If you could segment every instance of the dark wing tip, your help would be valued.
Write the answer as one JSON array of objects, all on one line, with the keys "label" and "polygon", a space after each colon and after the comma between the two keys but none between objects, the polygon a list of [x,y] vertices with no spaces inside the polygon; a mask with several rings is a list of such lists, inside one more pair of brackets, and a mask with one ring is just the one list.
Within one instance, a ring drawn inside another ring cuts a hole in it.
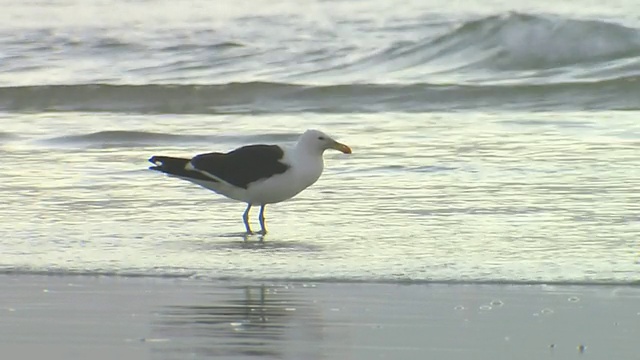
[{"label": "dark wing tip", "polygon": [[157,158],[157,156],[153,156],[147,160],[153,164],[155,165],[153,166],[148,167],[149,170],[162,171],[162,167],[163,165],[162,161]]}]

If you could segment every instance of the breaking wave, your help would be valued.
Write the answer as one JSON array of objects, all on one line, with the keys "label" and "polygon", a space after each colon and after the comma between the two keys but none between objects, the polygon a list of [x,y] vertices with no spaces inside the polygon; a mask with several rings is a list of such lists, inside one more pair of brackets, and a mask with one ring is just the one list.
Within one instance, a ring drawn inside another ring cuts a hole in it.
[{"label": "breaking wave", "polygon": [[541,80],[554,83],[581,80],[599,81],[636,75],[640,66],[640,29],[600,20],[567,18],[558,16],[512,13],[448,23],[440,30],[413,41],[397,41],[378,51],[327,67],[310,71],[310,78],[332,75],[361,80],[375,78],[392,78],[396,81],[409,82],[453,78],[469,82],[501,81],[518,79],[527,82]]},{"label": "breaking wave", "polygon": [[[516,13],[512,12],[463,20],[441,18],[437,24],[412,23],[398,29],[383,26],[377,30],[387,33],[388,39],[373,47],[362,45],[345,46],[337,37],[319,37],[317,45],[283,52],[291,40],[287,34],[269,40],[259,48],[246,39],[210,39],[217,34],[205,29],[196,30],[192,33],[164,31],[154,35],[154,41],[89,33],[79,37],[37,30],[29,35],[41,48],[26,48],[24,56],[10,57],[0,66],[5,74],[20,73],[19,79],[37,78],[28,74],[53,66],[48,62],[38,63],[39,59],[47,59],[50,46],[83,50],[83,56],[104,58],[112,50],[156,56],[163,60],[157,63],[132,59],[74,75],[72,84],[27,84],[16,86],[20,81],[4,82],[5,86],[0,88],[0,112],[96,112],[174,114],[276,113],[311,112],[325,113],[378,112],[409,112],[477,110],[515,110],[538,111],[569,110],[635,110],[639,108],[636,94],[640,92],[640,29],[602,20],[569,18],[561,16]],[[61,51],[62,56],[73,56],[77,51]],[[21,46],[28,40],[24,38],[11,44]],[[35,59],[25,68],[24,57]],[[60,63],[77,61],[71,57]]]}]

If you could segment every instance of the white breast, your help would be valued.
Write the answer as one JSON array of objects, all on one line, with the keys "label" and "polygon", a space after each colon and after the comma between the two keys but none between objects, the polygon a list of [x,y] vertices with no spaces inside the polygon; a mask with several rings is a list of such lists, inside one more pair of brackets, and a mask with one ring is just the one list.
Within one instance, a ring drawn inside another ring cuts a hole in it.
[{"label": "white breast", "polygon": [[296,149],[287,149],[283,162],[291,166],[285,173],[276,175],[272,177],[250,184],[244,201],[254,204],[268,204],[280,202],[291,198],[316,182],[322,173],[324,164],[322,154],[316,155],[310,153],[298,151],[293,151]]}]

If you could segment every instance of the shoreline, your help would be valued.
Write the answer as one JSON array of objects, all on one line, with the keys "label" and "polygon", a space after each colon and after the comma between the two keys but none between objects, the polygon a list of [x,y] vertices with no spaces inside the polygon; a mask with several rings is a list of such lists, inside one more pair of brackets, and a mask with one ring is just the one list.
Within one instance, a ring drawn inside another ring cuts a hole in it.
[{"label": "shoreline", "polygon": [[596,287],[636,287],[640,289],[640,280],[606,279],[562,280],[476,279],[426,279],[392,278],[369,279],[359,278],[302,277],[288,278],[266,277],[262,278],[240,277],[210,277],[196,274],[196,270],[186,273],[160,273],[128,272],[94,271],[44,270],[40,271],[16,269],[18,270],[0,269],[0,277],[34,276],[39,277],[83,277],[101,279],[146,279],[150,281],[159,280],[177,280],[207,282],[225,284],[242,283],[253,284],[272,283],[283,284],[292,283],[337,284],[404,285],[408,286],[415,285],[423,285],[482,286],[486,285],[509,286],[563,286]]}]

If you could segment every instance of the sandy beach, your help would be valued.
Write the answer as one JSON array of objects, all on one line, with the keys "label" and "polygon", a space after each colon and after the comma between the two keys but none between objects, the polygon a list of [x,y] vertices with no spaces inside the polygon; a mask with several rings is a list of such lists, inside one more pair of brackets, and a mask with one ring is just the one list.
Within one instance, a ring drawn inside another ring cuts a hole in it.
[{"label": "sandy beach", "polygon": [[638,353],[637,338],[640,328],[640,288],[625,286],[454,284],[292,283],[260,283],[229,281],[78,276],[5,275],[0,278],[0,312],[0,347],[6,359],[294,359],[569,359],[573,358],[606,359],[635,359]]}]

